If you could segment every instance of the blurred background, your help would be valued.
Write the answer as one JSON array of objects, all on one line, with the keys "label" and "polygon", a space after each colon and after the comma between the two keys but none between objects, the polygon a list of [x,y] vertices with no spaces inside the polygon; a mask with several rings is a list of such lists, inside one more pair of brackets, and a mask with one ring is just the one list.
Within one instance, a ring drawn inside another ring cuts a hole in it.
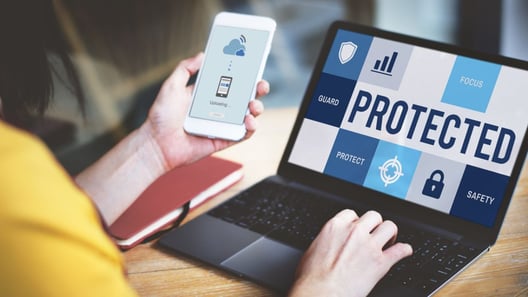
[{"label": "blurred background", "polygon": [[86,117],[82,117],[78,104],[68,89],[63,86],[60,70],[56,72],[54,100],[46,115],[47,128],[38,132],[71,174],[77,173],[96,160],[131,130],[141,124],[163,81],[181,59],[187,58],[204,49],[206,40],[214,15],[221,10],[270,16],[277,21],[278,26],[264,76],[270,82],[272,91],[265,99],[265,108],[295,107],[299,105],[328,26],[335,20],[345,20],[389,30],[524,60],[528,60],[528,2],[521,0],[475,1],[439,0],[282,0],[216,0],[111,0],[56,0],[53,5],[61,28],[66,38],[70,54],[79,73],[86,98]]}]

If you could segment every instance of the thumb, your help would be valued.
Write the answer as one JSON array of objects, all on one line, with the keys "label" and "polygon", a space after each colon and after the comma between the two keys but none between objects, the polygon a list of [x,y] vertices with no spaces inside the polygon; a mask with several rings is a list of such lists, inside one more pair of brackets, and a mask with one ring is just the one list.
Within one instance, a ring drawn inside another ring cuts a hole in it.
[{"label": "thumb", "polygon": [[196,73],[200,68],[203,61],[204,55],[201,51],[196,56],[181,61],[172,73],[167,80],[167,84],[181,87],[185,87],[190,77]]}]

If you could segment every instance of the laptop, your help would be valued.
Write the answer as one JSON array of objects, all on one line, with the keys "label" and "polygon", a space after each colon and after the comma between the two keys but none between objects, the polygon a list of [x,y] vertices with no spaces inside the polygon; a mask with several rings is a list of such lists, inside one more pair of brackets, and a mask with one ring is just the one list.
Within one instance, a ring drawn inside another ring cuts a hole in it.
[{"label": "laptop", "polygon": [[257,183],[199,217],[161,237],[159,243],[172,252],[201,261],[268,287],[285,295],[292,284],[296,267],[303,253],[327,220],[342,209],[350,208],[361,214],[370,209],[378,210],[384,218],[393,220],[399,227],[398,240],[412,244],[415,253],[394,266],[372,291],[370,296],[425,296],[433,294],[491,248],[496,241],[527,152],[528,100],[524,99],[528,77],[528,62],[477,52],[448,45],[339,21],[330,26],[276,174]]}]

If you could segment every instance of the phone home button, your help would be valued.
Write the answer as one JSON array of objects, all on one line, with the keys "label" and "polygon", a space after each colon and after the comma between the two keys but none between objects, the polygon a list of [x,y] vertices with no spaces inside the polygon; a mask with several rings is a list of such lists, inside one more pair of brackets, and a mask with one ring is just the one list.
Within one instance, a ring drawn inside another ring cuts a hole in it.
[{"label": "phone home button", "polygon": [[216,118],[224,118],[224,114],[223,113],[215,112],[209,112],[209,116]]}]

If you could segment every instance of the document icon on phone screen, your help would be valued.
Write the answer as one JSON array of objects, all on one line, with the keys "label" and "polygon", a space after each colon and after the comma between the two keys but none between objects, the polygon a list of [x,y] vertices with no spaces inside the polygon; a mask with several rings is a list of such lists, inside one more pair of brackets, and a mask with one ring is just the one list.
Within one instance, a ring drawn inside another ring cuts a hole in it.
[{"label": "document icon on phone screen", "polygon": [[232,80],[232,77],[225,76],[221,76],[220,79],[216,93],[216,96],[226,98],[228,95]]}]

